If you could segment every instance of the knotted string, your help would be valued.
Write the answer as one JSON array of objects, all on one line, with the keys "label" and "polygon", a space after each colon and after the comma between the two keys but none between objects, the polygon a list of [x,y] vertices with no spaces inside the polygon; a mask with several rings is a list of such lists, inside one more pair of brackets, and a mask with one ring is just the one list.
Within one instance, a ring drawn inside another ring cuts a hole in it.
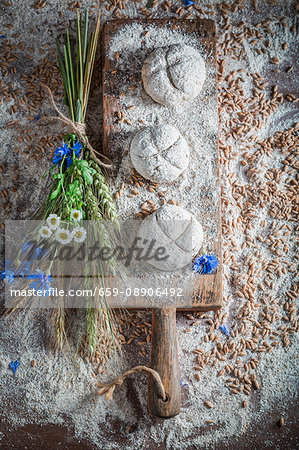
[{"label": "knotted string", "polygon": [[96,154],[97,154],[111,162],[109,158],[95,150],[90,144],[86,135],[86,127],[84,123],[77,122],[73,121],[64,115],[58,108],[54,100],[53,95],[50,89],[47,85],[41,84],[48,92],[52,106],[58,114],[60,116],[50,116],[49,118],[54,120],[58,120],[67,125],[71,131],[78,136],[80,140],[88,149],[91,153],[96,162],[101,166],[108,168],[112,168],[112,164],[104,164],[101,160],[97,158]]},{"label": "knotted string", "polygon": [[126,377],[130,375],[140,371],[144,371],[150,373],[153,377],[156,382],[159,394],[159,398],[160,396],[163,401],[166,401],[167,397],[160,375],[156,371],[145,366],[137,366],[125,372],[113,381],[109,383],[105,383],[99,382],[98,385],[99,388],[98,393],[101,396],[105,394],[105,399],[108,400],[112,399],[114,390],[118,386],[122,384]]}]

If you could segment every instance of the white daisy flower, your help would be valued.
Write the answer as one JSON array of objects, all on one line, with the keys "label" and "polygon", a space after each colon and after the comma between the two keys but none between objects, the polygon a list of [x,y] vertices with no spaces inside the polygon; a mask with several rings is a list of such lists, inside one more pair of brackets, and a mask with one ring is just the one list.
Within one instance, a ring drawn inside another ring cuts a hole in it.
[{"label": "white daisy flower", "polygon": [[77,227],[72,231],[72,235],[75,242],[79,242],[79,243],[84,241],[86,237],[86,230],[82,227]]},{"label": "white daisy flower", "polygon": [[49,226],[51,230],[55,230],[59,227],[60,221],[60,217],[55,214],[50,214],[47,219],[48,226]]},{"label": "white daisy flower", "polygon": [[78,221],[82,219],[82,212],[79,210],[72,210],[71,213],[71,219],[75,220],[73,221]]},{"label": "white daisy flower", "polygon": [[39,231],[40,236],[44,238],[49,238],[52,234],[52,232],[50,228],[46,226],[42,226]]},{"label": "white daisy flower", "polygon": [[55,237],[57,241],[63,244],[69,244],[72,240],[72,233],[65,229],[59,229],[61,228],[57,229],[56,234],[55,232]]}]

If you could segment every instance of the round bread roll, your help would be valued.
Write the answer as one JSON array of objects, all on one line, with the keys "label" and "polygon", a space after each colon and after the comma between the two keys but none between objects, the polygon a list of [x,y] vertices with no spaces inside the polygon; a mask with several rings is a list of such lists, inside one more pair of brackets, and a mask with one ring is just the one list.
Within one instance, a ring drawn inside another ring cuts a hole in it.
[{"label": "round bread roll", "polygon": [[167,106],[174,106],[190,100],[198,96],[202,88],[206,75],[205,64],[203,59],[199,52],[194,48],[190,46],[178,44],[159,48],[153,51],[145,61],[142,70],[142,76],[145,90],[154,101]]},{"label": "round bread roll", "polygon": [[[149,264],[163,271],[173,271],[185,267],[199,251],[203,242],[203,231],[201,225],[191,213],[180,207],[174,205],[166,204],[145,219],[142,223],[138,232],[138,235],[143,241],[139,243],[147,248],[155,240],[151,254],[153,256],[159,247],[163,247],[165,251],[156,257],[149,260]],[[147,240],[146,244],[143,240]]]},{"label": "round bread roll", "polygon": [[132,140],[130,150],[130,154],[133,165],[137,172],[145,178],[158,183],[174,181],[187,167],[189,162],[189,148],[186,141],[177,129],[167,124],[145,128],[137,133]]}]

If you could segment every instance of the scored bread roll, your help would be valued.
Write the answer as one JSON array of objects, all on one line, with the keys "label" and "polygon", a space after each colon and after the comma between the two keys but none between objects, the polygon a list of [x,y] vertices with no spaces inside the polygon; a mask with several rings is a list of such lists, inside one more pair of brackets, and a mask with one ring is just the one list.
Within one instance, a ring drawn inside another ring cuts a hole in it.
[{"label": "scored bread roll", "polygon": [[137,133],[133,138],[130,149],[130,154],[133,165],[137,172],[145,178],[158,183],[165,182],[171,182],[178,178],[187,167],[189,162],[189,148],[187,142],[176,128],[166,124],[153,127],[147,127]]},{"label": "scored bread roll", "polygon": [[145,61],[142,68],[142,77],[145,90],[154,101],[167,106],[173,106],[178,105],[195,98],[199,95],[206,77],[205,63],[198,50],[190,46],[178,44],[165,47],[158,48],[151,53]]},{"label": "scored bread roll", "polygon": [[149,246],[151,242],[155,241],[152,252],[153,255],[157,249],[162,247],[166,250],[162,253],[159,258],[151,259],[147,262],[152,266],[164,271],[173,271],[185,267],[199,251],[203,242],[203,233],[202,226],[192,214],[181,207],[174,205],[166,204],[145,219],[139,228],[138,235]]}]

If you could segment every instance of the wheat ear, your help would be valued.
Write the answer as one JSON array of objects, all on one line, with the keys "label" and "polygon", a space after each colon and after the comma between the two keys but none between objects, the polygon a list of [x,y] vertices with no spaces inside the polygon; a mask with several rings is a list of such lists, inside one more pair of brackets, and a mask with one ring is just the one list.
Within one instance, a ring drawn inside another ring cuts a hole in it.
[{"label": "wheat ear", "polygon": [[[101,169],[97,163],[90,156],[88,160],[90,167],[97,171],[93,176],[93,182],[97,198],[99,199],[100,206],[105,216],[113,222],[117,224],[117,211],[115,203],[109,186]],[[85,156],[88,157],[88,155]]]},{"label": "wheat ear", "polygon": [[66,335],[65,328],[65,312],[64,308],[58,307],[56,313],[55,323],[56,331],[56,343],[59,350],[62,350],[64,342],[65,342]]}]

